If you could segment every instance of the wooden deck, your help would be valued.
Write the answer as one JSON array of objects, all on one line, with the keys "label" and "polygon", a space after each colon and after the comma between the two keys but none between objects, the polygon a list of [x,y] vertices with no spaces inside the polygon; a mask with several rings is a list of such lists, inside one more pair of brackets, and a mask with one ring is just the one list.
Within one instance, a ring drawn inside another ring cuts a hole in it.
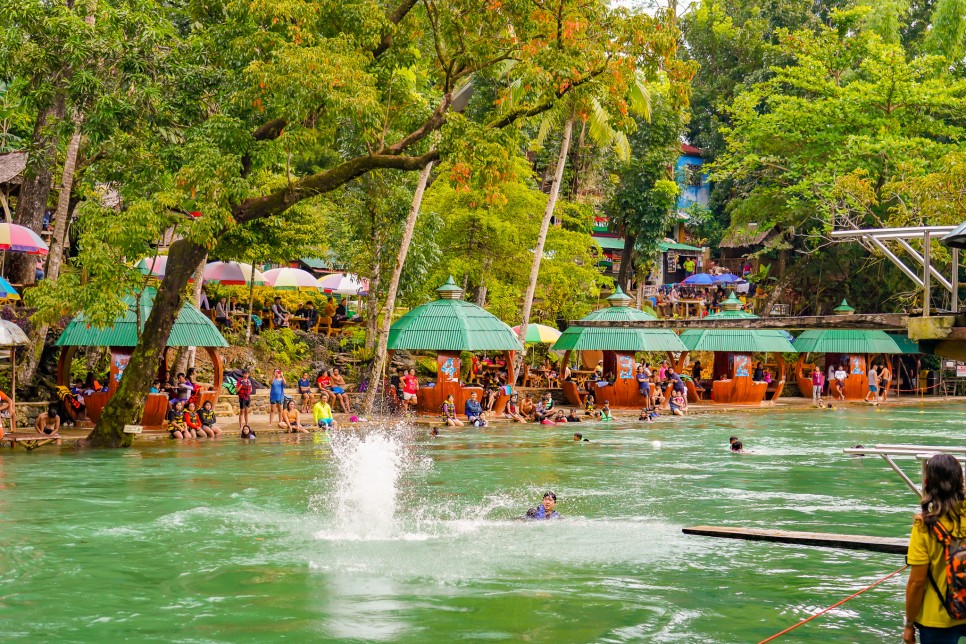
[{"label": "wooden deck", "polygon": [[909,538],[875,537],[871,536],[764,529],[717,526],[695,526],[681,529],[683,533],[691,535],[793,544],[842,549],[861,550],[906,555]]}]

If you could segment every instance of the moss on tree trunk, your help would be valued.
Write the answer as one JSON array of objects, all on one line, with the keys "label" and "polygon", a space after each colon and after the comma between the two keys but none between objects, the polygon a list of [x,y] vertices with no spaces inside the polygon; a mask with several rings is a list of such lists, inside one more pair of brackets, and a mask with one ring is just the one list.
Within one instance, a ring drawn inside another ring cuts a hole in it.
[{"label": "moss on tree trunk", "polygon": [[172,328],[182,304],[185,289],[197,266],[207,251],[204,247],[185,240],[179,240],[171,246],[165,277],[161,282],[150,314],[145,323],[140,342],[133,352],[118,389],[106,406],[97,425],[88,437],[91,445],[98,447],[129,447],[133,440],[133,435],[123,433],[124,425],[139,422],[152,381],[156,377],[159,361],[162,357]]}]

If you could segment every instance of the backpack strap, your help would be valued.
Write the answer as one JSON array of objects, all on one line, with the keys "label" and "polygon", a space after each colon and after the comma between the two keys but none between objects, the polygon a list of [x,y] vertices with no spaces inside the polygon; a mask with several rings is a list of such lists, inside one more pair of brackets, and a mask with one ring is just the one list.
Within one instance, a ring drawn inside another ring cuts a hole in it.
[{"label": "backpack strap", "polygon": [[[943,546],[944,566],[948,560],[948,551],[951,540],[951,535],[945,529],[938,520],[933,526],[931,531],[937,539]],[[936,581],[932,575],[931,570],[931,565],[927,565],[927,577],[931,585],[939,599],[940,604],[948,615],[953,618],[947,605],[945,596],[940,590]]]}]

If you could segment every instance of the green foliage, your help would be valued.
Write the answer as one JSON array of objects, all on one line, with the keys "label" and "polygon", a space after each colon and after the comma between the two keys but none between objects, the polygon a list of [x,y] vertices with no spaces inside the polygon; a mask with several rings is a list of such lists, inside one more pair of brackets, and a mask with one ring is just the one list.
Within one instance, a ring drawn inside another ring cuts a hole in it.
[{"label": "green foliage", "polygon": [[310,349],[292,330],[287,329],[264,329],[256,338],[254,344],[255,351],[263,356],[270,356],[274,363],[287,366],[301,362],[309,357]]},{"label": "green foliage", "polygon": [[773,69],[774,77],[737,96],[730,110],[735,126],[723,129],[729,148],[714,166],[714,178],[733,180],[735,193],[746,201],[735,208],[735,216],[757,216],[760,228],[795,226],[800,233],[824,229],[834,223],[861,226],[889,224],[894,212],[892,181],[944,170],[947,155],[960,150],[966,129],[958,107],[966,96],[966,83],[952,78],[937,57],[910,58],[898,47],[885,45],[875,34],[826,28],[815,34],[803,31],[782,34],[782,48],[794,63]]},{"label": "green foliage", "polygon": [[[547,197],[522,179],[500,183],[495,192],[470,189],[460,182],[437,181],[426,194],[422,212],[441,221],[441,229],[430,237],[422,230],[413,243],[415,247],[427,243],[441,250],[426,282],[425,298],[436,297],[430,292],[452,274],[459,284],[466,283],[471,298],[485,291],[487,308],[506,322],[516,324],[521,308],[521,299],[526,290],[532,258],[532,247],[537,237]],[[537,301],[532,319],[552,323],[559,316],[569,316],[578,311],[585,312],[590,303],[598,294],[602,279],[590,251],[591,244],[586,209],[574,207],[566,209],[565,226],[551,228],[544,251],[537,291]],[[522,177],[530,175],[527,168],[518,157],[513,174]]]},{"label": "green foliage", "polygon": [[[625,235],[634,236],[636,256],[648,260],[657,251],[659,243],[674,220],[679,189],[671,170],[679,154],[679,143],[685,120],[684,115],[672,105],[665,91],[652,96],[652,115],[649,122],[643,122],[630,139],[632,154],[629,163],[614,168],[619,180],[617,189],[607,208],[613,222],[621,227]],[[633,258],[624,259],[633,263]]]}]

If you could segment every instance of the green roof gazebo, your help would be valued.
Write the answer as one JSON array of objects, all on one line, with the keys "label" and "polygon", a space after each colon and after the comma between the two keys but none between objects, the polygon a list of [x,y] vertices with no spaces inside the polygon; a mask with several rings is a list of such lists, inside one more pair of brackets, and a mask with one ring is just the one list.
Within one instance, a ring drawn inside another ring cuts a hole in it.
[{"label": "green roof gazebo", "polygon": [[[67,326],[55,344],[61,348],[58,370],[58,384],[69,388],[71,363],[78,347],[110,347],[110,377],[106,389],[85,396],[87,418],[97,423],[104,407],[117,389],[133,349],[137,345],[139,320],[142,329],[152,309],[156,288],[144,289],[139,299],[132,295],[123,298],[127,309],[112,325],[101,328],[90,325],[83,313],[76,316]],[[201,347],[207,350],[213,366],[213,384],[211,389],[202,393],[201,402],[208,400],[216,403],[223,379],[223,368],[220,356],[214,349],[229,346],[213,322],[192,304],[184,302],[169,336],[167,347]],[[168,394],[149,394],[139,423],[147,427],[160,427],[168,406]],[[166,358],[162,357],[159,367],[159,378],[167,378]]]},{"label": "green roof gazebo", "polygon": [[[685,352],[686,347],[671,329],[643,329],[612,326],[590,327],[570,326],[552,346],[552,350],[565,352],[562,363],[565,368],[573,351],[602,351],[604,373],[614,373],[614,382],[595,389],[595,398],[599,401],[608,400],[613,407],[642,406],[646,401],[646,396],[640,395],[635,370],[635,352]],[[613,295],[607,298],[608,307],[592,312],[584,317],[582,321],[616,322],[657,320],[654,316],[630,306],[631,298],[618,286]],[[578,382],[570,380],[562,383],[565,396],[571,405],[582,405]]]},{"label": "green roof gazebo", "polygon": [[[847,376],[840,394],[847,400],[864,400],[868,393],[867,371],[877,355],[881,354],[883,363],[890,369],[890,382],[893,365],[889,355],[904,353],[902,349],[892,337],[882,330],[827,329],[805,331],[796,339],[794,344],[800,355],[795,371],[802,394],[807,397],[812,390],[811,371],[807,377],[805,373],[807,354],[824,354],[823,373],[827,374],[834,365],[844,365]],[[855,312],[844,299],[833,311],[837,315],[850,315]],[[826,374],[826,385],[832,394],[838,393],[832,387],[831,379]],[[819,369],[820,365],[814,364],[811,369]]]},{"label": "green roof gazebo", "polygon": [[[463,291],[450,277],[445,284],[437,289],[438,299],[410,310],[392,325],[388,339],[388,350],[433,351],[437,353],[437,380],[434,386],[419,388],[417,407],[420,411],[436,412],[449,394],[454,394],[458,413],[472,392],[482,398],[482,387],[464,387],[459,380],[461,351],[503,352],[507,385],[514,382],[513,362],[515,353],[523,348],[516,334],[508,325],[478,305],[462,300]],[[500,414],[509,396],[503,395],[498,400],[493,412]]]},{"label": "green roof gazebo", "polygon": [[[752,359],[754,353],[775,354],[778,371],[777,378],[769,399],[775,401],[781,394],[785,380],[785,365],[783,353],[796,351],[786,332],[778,330],[738,329],[690,329],[681,334],[681,339],[690,352],[708,351],[714,354],[711,389],[713,398],[716,403],[757,404],[764,400],[769,388],[768,383],[753,381],[754,365]],[[757,319],[759,316],[742,311],[743,303],[732,293],[721,305],[721,312],[706,316],[705,320]],[[688,392],[697,398],[697,392],[693,392]]]}]

